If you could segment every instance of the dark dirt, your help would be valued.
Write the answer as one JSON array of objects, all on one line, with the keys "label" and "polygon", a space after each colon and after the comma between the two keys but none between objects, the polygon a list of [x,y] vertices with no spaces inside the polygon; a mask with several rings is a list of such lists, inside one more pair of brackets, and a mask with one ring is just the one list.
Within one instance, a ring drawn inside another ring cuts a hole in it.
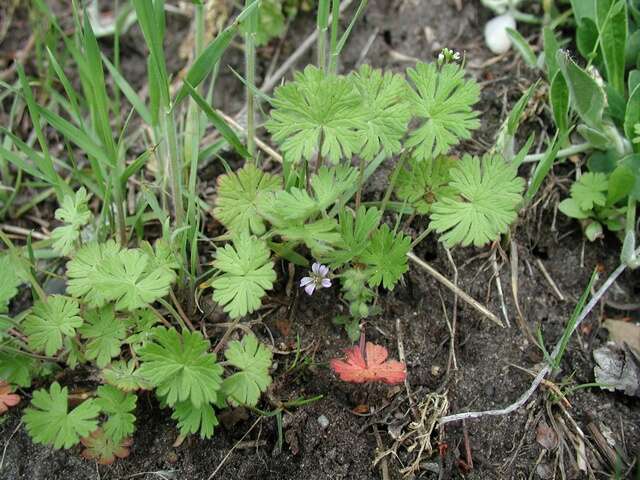
[{"label": "dark dirt", "polygon": [[[385,448],[390,448],[399,425],[407,425],[409,408],[403,388],[354,386],[338,382],[325,363],[350,345],[344,331],[332,325],[331,319],[343,309],[335,289],[310,298],[301,295],[292,302],[282,290],[273,300],[274,305],[283,304],[263,319],[280,350],[292,350],[297,334],[314,364],[283,377],[294,355],[276,355],[277,367],[271,399],[284,401],[323,394],[322,400],[284,414],[283,449],[278,448],[276,421],[251,415],[232,426],[220,427],[211,441],[189,438],[179,447],[172,446],[178,434],[167,410],[161,410],[152,396],[140,396],[137,427],[131,457],[112,466],[100,467],[77,456],[79,449],[56,451],[33,444],[20,424],[18,412],[7,415],[0,427],[5,452],[0,477],[7,480],[123,479],[128,478],[205,480],[222,464],[214,479],[382,479],[379,468],[371,465],[378,452],[372,426],[376,425]],[[398,355],[397,318],[401,323],[411,388],[418,403],[431,392],[447,393],[451,412],[499,408],[512,403],[529,385],[533,377],[515,366],[534,371],[543,358],[517,326],[509,263],[498,254],[500,277],[511,328],[499,328],[459,301],[457,317],[456,352],[458,369],[447,372],[449,333],[445,319],[452,316],[454,295],[412,264],[403,284],[380,298],[381,313],[368,321],[367,338],[386,346],[394,357]],[[532,78],[513,53],[490,65],[481,38],[482,26],[488,15],[476,2],[464,0],[461,12],[451,0],[373,0],[355,30],[343,58],[343,68],[351,68],[361,61],[401,71],[414,59],[431,60],[443,46],[466,52],[471,72],[484,82],[481,106],[483,127],[464,148],[478,152],[491,142],[505,114]],[[524,317],[533,330],[540,328],[548,348],[555,344],[596,264],[608,274],[615,268],[619,243],[613,238],[585,246],[577,224],[562,217],[553,222],[554,196],[551,201],[546,211],[539,209],[524,216],[514,237],[518,246],[518,298]],[[503,479],[550,478],[558,451],[546,452],[536,441],[536,429],[541,419],[562,418],[559,406],[550,402],[550,391],[541,388],[523,408],[506,417],[489,417],[445,427],[442,436],[443,448],[423,457],[424,469],[416,478],[435,479],[465,478],[482,480]],[[635,399],[595,389],[579,390],[568,398],[573,406],[568,412],[593,444],[587,425],[592,420],[607,427],[630,460],[640,454],[640,403]],[[626,315],[604,306],[590,316],[571,343],[556,381],[575,385],[593,382],[591,350],[606,341],[606,332],[599,327],[603,318]],[[465,249],[452,253],[459,272],[459,286],[498,315],[501,309],[487,250]],[[455,274],[442,247],[430,236],[415,252],[451,279]],[[281,54],[283,59],[313,29],[313,17],[298,17]],[[378,172],[366,194],[371,199],[381,197],[392,165],[387,165]],[[585,478],[574,468],[576,453],[568,436],[562,454],[568,478]],[[403,478],[398,472],[414,458],[401,448],[397,457],[387,457],[391,479]],[[221,98],[221,108],[234,112],[241,104],[241,90],[236,86]],[[586,449],[596,478],[610,478],[611,466],[595,458],[592,449]],[[540,260],[568,300],[559,301],[535,261]],[[130,77],[142,77],[136,66],[142,65],[139,49],[132,47]],[[619,282],[637,296],[638,274],[626,274]],[[467,460],[464,440],[465,428],[474,468],[468,469],[459,459]],[[242,63],[240,55],[233,51],[227,60],[236,67]],[[356,415],[353,409],[366,404],[373,413]],[[137,32],[133,32],[123,41],[141,45]],[[329,422],[325,430],[317,419],[323,414]],[[232,85],[231,77],[222,72],[223,85]],[[257,333],[268,341],[267,329],[258,327]],[[251,442],[231,451],[239,441]],[[173,28],[174,39],[185,34]],[[520,174],[527,176],[532,172],[526,167]],[[420,220],[411,226],[420,232]],[[554,175],[548,181],[562,183]],[[439,439],[434,433],[434,450]],[[265,401],[263,409],[273,408]]]}]

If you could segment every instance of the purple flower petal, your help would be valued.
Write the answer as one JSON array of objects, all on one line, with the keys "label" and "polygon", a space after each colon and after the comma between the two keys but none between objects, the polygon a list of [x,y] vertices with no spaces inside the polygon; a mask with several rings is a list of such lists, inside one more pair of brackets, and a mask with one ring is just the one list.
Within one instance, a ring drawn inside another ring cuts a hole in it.
[{"label": "purple flower petal", "polygon": [[313,279],[310,277],[303,277],[300,282],[300,287],[304,287],[308,285],[313,282]]},{"label": "purple flower petal", "polygon": [[322,287],[327,288],[331,287],[332,284],[330,279],[327,278],[323,278],[321,283],[322,285]]},{"label": "purple flower petal", "polygon": [[321,274],[320,273],[321,264],[316,262],[317,263],[313,263],[312,268],[312,272],[317,275]]},{"label": "purple flower petal", "polygon": [[328,267],[324,265],[320,265],[319,269],[319,273],[322,277],[326,277],[327,276],[329,272],[329,268]]},{"label": "purple flower petal", "polygon": [[316,287],[316,284],[312,282],[313,283],[311,283],[304,287],[305,292],[309,295],[312,295]]}]

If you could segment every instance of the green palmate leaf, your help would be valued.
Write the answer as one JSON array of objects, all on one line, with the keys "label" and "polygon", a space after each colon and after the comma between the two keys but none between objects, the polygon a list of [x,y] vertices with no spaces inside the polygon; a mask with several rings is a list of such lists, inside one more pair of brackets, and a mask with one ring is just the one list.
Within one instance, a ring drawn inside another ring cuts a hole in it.
[{"label": "green palmate leaf", "polygon": [[350,211],[344,208],[339,213],[339,230],[341,237],[341,241],[336,250],[329,253],[327,258],[334,268],[341,266],[359,256],[368,248],[371,234],[378,226],[382,216],[382,212],[376,208],[368,208],[361,206],[354,214]]},{"label": "green palmate leaf", "polygon": [[125,339],[125,343],[132,345],[135,351],[152,339],[152,329],[160,320],[154,311],[142,309],[135,312],[128,318],[127,328],[134,331]]},{"label": "green palmate leaf", "polygon": [[108,415],[108,419],[102,426],[105,434],[114,442],[118,442],[132,434],[135,430],[135,423],[136,417],[131,413],[136,409],[137,396],[130,393],[125,393],[110,385],[97,387],[97,397],[95,401],[100,408],[102,412]]},{"label": "green palmate leaf", "polygon": [[68,284],[67,289],[68,293],[76,297],[83,297],[85,302],[90,306],[95,307],[99,307],[105,305],[110,299],[101,287],[96,280],[98,271],[106,260],[119,254],[120,248],[115,241],[110,240],[104,243],[93,242],[83,247],[77,251],[73,259],[67,263],[67,268]]},{"label": "green palmate leaf", "polygon": [[310,183],[313,190],[313,196],[302,188],[292,187],[285,191],[280,191],[271,196],[270,201],[265,203],[260,213],[273,224],[278,227],[291,226],[292,223],[301,223],[309,219],[318,213],[325,210],[337,201],[357,180],[358,173],[353,167],[343,165],[332,167],[323,167],[311,177]]},{"label": "green palmate leaf", "polygon": [[109,302],[115,302],[116,309],[129,311],[144,307],[167,295],[176,276],[172,268],[175,264],[167,263],[167,258],[156,257],[140,249],[120,249],[112,240],[103,244],[92,243],[80,249],[67,266],[68,288],[69,293],[77,297],[83,297],[90,306],[100,307]]},{"label": "green palmate leaf", "polygon": [[32,358],[25,355],[18,354],[14,352],[4,352],[0,351],[0,378],[12,385],[15,385],[26,388],[31,386],[32,376],[36,363]]},{"label": "green palmate leaf", "polygon": [[417,213],[424,215],[430,213],[432,204],[439,198],[451,194],[451,189],[448,185],[450,178],[450,171],[457,162],[454,158],[447,156],[439,156],[428,162],[420,161],[412,158],[407,165],[399,173],[397,180],[397,187],[396,194],[399,199],[405,201],[415,209]]},{"label": "green palmate leaf", "polygon": [[361,257],[361,261],[368,266],[368,272],[370,276],[367,283],[372,287],[376,287],[382,284],[387,290],[392,290],[403,274],[408,270],[407,259],[407,254],[411,247],[411,239],[401,233],[395,234],[389,230],[389,226],[385,224],[380,227],[377,231],[372,234],[370,244]]},{"label": "green palmate leaf", "polygon": [[303,222],[312,216],[320,210],[318,202],[307,193],[304,189],[293,187],[286,191],[280,191],[275,194],[273,198],[273,202],[266,214],[267,218],[272,218],[274,224],[278,224],[282,222],[297,221]]},{"label": "green palmate leaf", "polygon": [[263,172],[252,164],[248,162],[243,168],[233,173],[229,173],[218,177],[218,183],[216,205],[214,209],[214,217],[234,233],[254,233],[261,236],[265,231],[265,225],[258,211],[260,205],[265,203],[267,194],[282,190],[282,181],[279,177]]},{"label": "green palmate leaf", "polygon": [[213,437],[214,429],[219,423],[212,405],[209,403],[203,403],[200,407],[196,407],[190,402],[180,402],[175,405],[171,418],[177,421],[180,434],[184,436],[191,434],[199,433],[201,438],[206,439]]},{"label": "green palmate leaf", "polygon": [[232,404],[238,404],[252,406],[256,405],[260,396],[272,382],[269,372],[272,360],[272,353],[267,347],[260,343],[254,335],[247,335],[240,341],[233,341],[229,343],[224,355],[230,364],[240,370],[224,380],[222,386],[222,390]]},{"label": "green palmate leaf", "polygon": [[83,321],[79,314],[79,307],[77,301],[60,295],[51,295],[46,302],[39,301],[35,303],[31,313],[25,320],[23,326],[24,332],[28,338],[29,346],[35,351],[42,351],[48,356],[52,356],[63,346],[63,336],[71,337],[75,335],[76,329],[82,325]]},{"label": "green palmate leaf", "polygon": [[339,245],[341,238],[337,230],[338,225],[334,218],[323,218],[312,223],[289,225],[276,229],[275,233],[282,236],[285,240],[295,243],[303,243],[310,249],[314,257],[321,257],[329,253],[335,246]]},{"label": "green palmate leaf", "polygon": [[109,364],[112,358],[117,357],[120,353],[120,349],[126,334],[126,329],[124,324],[121,320],[117,319],[112,305],[108,305],[100,309],[89,310],[85,315],[86,323],[79,330],[82,336],[89,340],[86,346],[85,355],[88,360],[95,360],[97,367],[102,368]]},{"label": "green palmate leaf", "polygon": [[9,302],[18,292],[18,287],[22,282],[20,278],[17,274],[13,264],[11,255],[0,255],[0,272],[3,272],[0,276],[0,313],[4,313],[8,311]]},{"label": "green palmate leaf", "polygon": [[234,240],[233,245],[226,245],[222,248],[218,248],[213,266],[223,273],[210,284],[214,288],[213,299],[220,304],[224,306],[224,310],[233,318],[241,317],[258,309],[267,290],[271,289],[276,278],[274,264],[270,259],[270,252],[265,242],[252,237],[245,233],[237,236]]},{"label": "green palmate leaf", "polygon": [[130,392],[140,390],[150,390],[153,386],[149,380],[138,372],[134,359],[127,362],[123,361],[116,361],[102,371],[102,376],[107,383],[125,392]]},{"label": "green palmate leaf", "polygon": [[602,206],[606,204],[608,184],[607,176],[603,173],[597,173],[589,172],[582,175],[571,187],[571,196],[575,201],[580,209],[584,211],[592,210],[595,205]]},{"label": "green palmate leaf", "polygon": [[68,389],[55,382],[50,387],[49,391],[42,389],[34,392],[31,406],[26,409],[23,418],[27,431],[34,442],[53,446],[57,449],[63,448],[67,449],[77,444],[81,437],[86,437],[98,427],[97,417],[101,409],[94,400],[90,399],[85,401],[70,411],[68,405]]},{"label": "green palmate leaf", "polygon": [[524,181],[518,177],[514,165],[505,162],[499,155],[486,155],[481,159],[467,155],[451,170],[451,180],[452,194],[439,199],[432,205],[431,225],[437,232],[442,234],[441,240],[449,247],[459,244],[466,246],[472,244],[479,246],[498,239],[500,234],[505,233],[517,216],[517,206],[522,200]]},{"label": "green palmate leaf", "polygon": [[172,329],[156,328],[154,332],[154,341],[139,349],[139,354],[142,361],[139,374],[147,379],[157,388],[157,392],[168,405],[172,406],[179,402],[190,401],[195,407],[199,407],[205,403],[215,401],[221,384],[222,367],[217,364],[215,355],[208,353],[209,343],[199,332],[190,332],[186,331],[181,334]]},{"label": "green palmate leaf", "polygon": [[333,204],[351,187],[356,184],[358,175],[356,169],[346,165],[339,165],[334,167],[322,167],[316,174],[312,176],[310,182],[320,211],[326,209]]},{"label": "green palmate leaf", "polygon": [[410,101],[415,110],[415,114],[424,121],[416,130],[411,133],[405,145],[408,148],[414,148],[414,157],[418,160],[430,159],[447,152],[461,140],[470,138],[471,131],[479,127],[478,112],[473,111],[472,107],[479,99],[480,88],[474,80],[465,80],[463,67],[453,64],[445,64],[440,69],[434,64],[418,63],[415,69],[408,69],[407,73],[416,88],[410,92]]},{"label": "green palmate leaf", "polygon": [[401,141],[407,130],[407,126],[411,116],[411,110],[407,101],[408,93],[408,87],[404,78],[400,75],[373,69],[369,65],[364,65],[357,72],[352,73],[352,79],[363,100],[363,107],[365,114],[365,121],[359,130],[365,141],[360,156],[366,160],[371,160],[381,151],[388,157],[393,154],[397,153],[402,149]]},{"label": "green palmate leaf", "polygon": [[577,201],[573,198],[568,198],[559,203],[558,207],[561,212],[567,216],[572,218],[579,219],[585,219],[589,218],[589,212],[581,209]]},{"label": "green palmate leaf", "polygon": [[314,157],[321,142],[320,154],[336,164],[342,158],[349,158],[360,150],[363,140],[358,132],[362,127],[363,118],[362,101],[352,82],[341,76],[327,75],[316,67],[308,66],[304,71],[295,73],[294,80],[276,89],[270,120],[265,124],[274,140],[280,144],[286,160],[290,162],[297,162],[302,159],[310,160]]},{"label": "green palmate leaf", "polygon": [[66,225],[58,227],[52,231],[53,249],[61,255],[67,255],[73,251],[76,243],[80,237],[80,230],[91,220],[91,213],[88,207],[88,201],[89,197],[83,186],[73,195],[65,195],[62,201],[61,207],[56,210],[55,217],[59,220],[63,221]]},{"label": "green palmate leaf", "polygon": [[130,311],[143,307],[168,294],[171,285],[175,280],[175,273],[166,267],[150,268],[151,258],[138,249],[121,250],[117,256],[106,259],[95,278],[96,282],[105,292],[109,299],[116,302],[116,308]]}]

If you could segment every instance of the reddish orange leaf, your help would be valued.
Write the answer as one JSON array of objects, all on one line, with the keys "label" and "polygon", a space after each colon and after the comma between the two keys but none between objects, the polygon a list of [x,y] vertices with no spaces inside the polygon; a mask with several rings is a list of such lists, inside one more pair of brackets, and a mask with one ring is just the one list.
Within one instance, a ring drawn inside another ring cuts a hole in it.
[{"label": "reddish orange leaf", "polygon": [[94,460],[103,465],[111,465],[117,458],[122,459],[128,457],[130,453],[130,448],[133,443],[132,439],[128,437],[123,439],[117,443],[107,436],[101,428],[98,428],[88,436],[81,439],[82,445],[86,447],[81,454],[82,457],[89,460]]},{"label": "reddish orange leaf", "polygon": [[406,377],[406,367],[404,363],[394,360],[387,360],[388,354],[387,350],[382,346],[367,342],[365,349],[366,359],[359,345],[345,350],[346,360],[336,359],[331,359],[330,364],[333,371],[344,381],[353,383],[382,382],[388,384],[397,384],[403,382]]},{"label": "reddish orange leaf", "polygon": [[11,387],[8,383],[4,381],[0,381],[0,415],[1,415],[7,412],[9,408],[18,405],[21,399],[20,395],[12,393]]}]

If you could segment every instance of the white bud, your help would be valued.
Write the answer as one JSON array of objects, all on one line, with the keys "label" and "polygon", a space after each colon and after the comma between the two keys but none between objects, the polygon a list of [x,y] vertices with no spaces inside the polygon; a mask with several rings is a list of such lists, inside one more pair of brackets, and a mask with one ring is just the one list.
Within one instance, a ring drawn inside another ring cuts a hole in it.
[{"label": "white bud", "polygon": [[516,22],[514,18],[511,14],[507,13],[493,18],[486,24],[484,32],[486,46],[495,54],[501,54],[507,52],[511,46],[511,40],[507,33],[507,28],[516,29]]}]

